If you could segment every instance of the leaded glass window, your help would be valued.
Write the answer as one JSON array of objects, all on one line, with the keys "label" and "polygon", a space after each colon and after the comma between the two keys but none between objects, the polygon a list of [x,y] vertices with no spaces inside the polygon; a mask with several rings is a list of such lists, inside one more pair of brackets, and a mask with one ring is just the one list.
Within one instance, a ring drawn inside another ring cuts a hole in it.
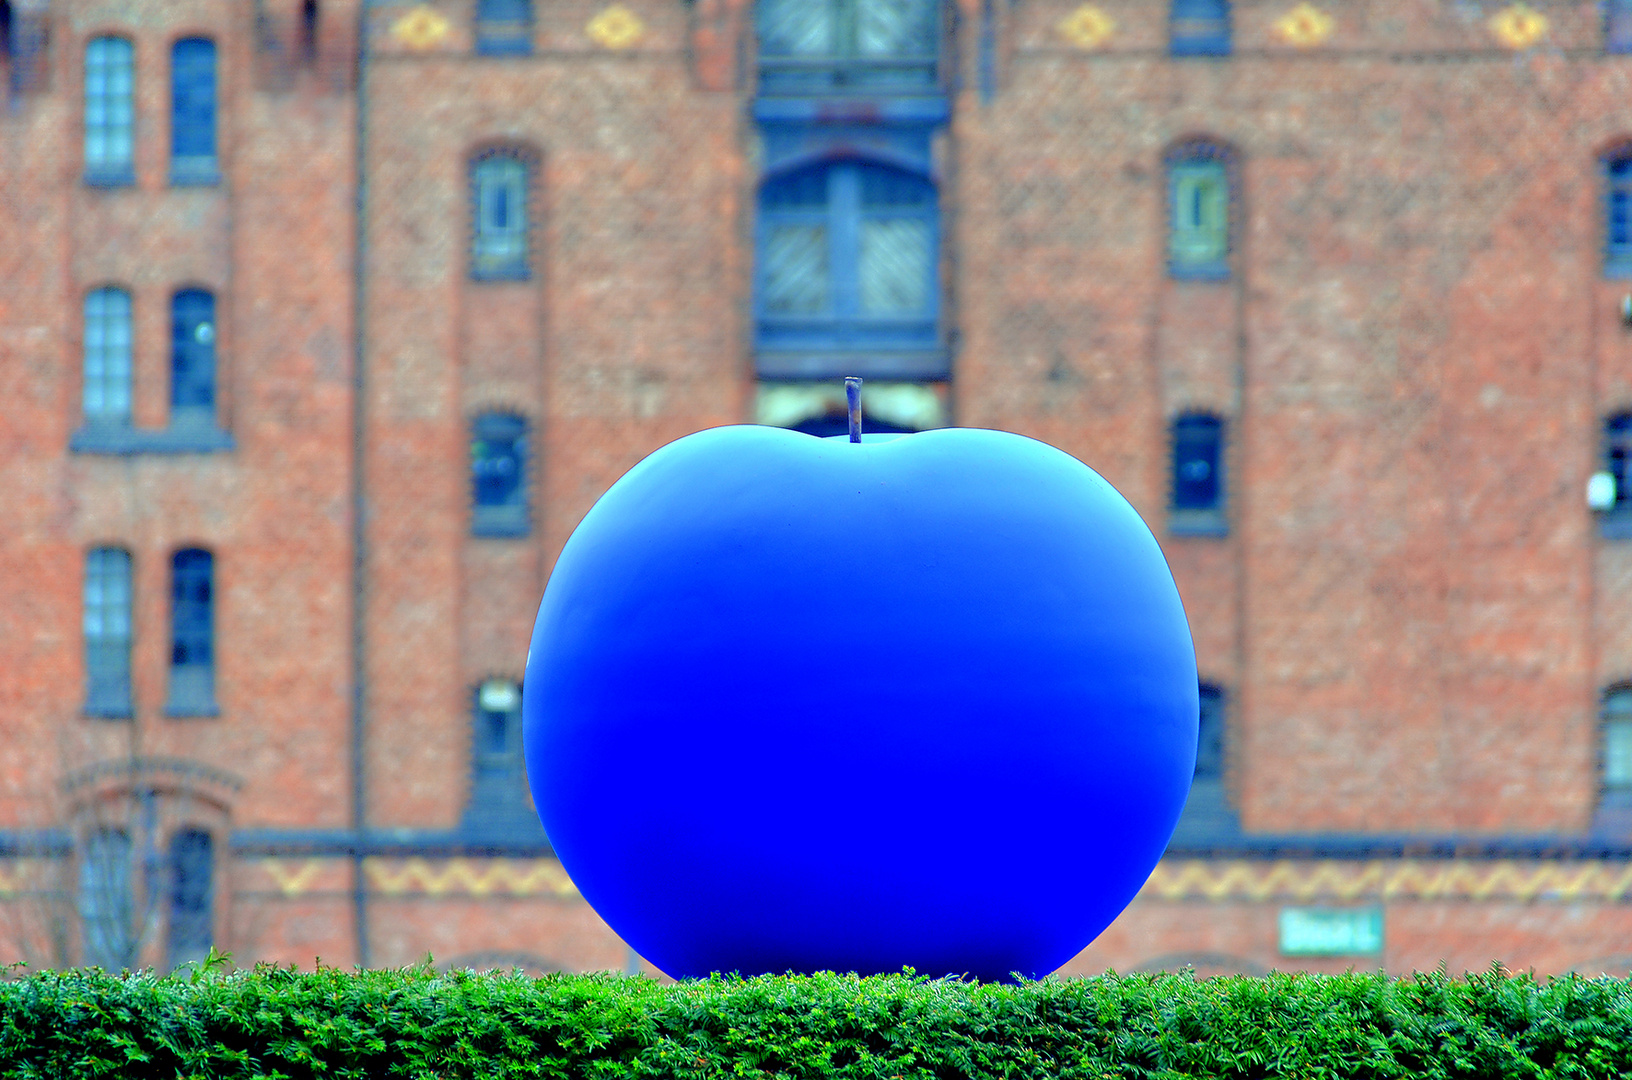
[{"label": "leaded glass window", "polygon": [[1231,50],[1230,10],[1228,0],[1173,0],[1170,12],[1170,53],[1175,56],[1228,56]]},{"label": "leaded glass window", "polygon": [[216,712],[215,695],[214,600],[213,558],[210,552],[198,549],[185,549],[175,553],[172,560],[171,591],[171,641],[167,711],[170,715],[212,715]]},{"label": "leaded glass window", "polygon": [[939,28],[938,4],[933,0],[760,0],[757,11],[760,48],[761,90],[765,93],[810,93],[851,91],[884,92],[929,88],[935,84]]},{"label": "leaded glass window", "polygon": [[81,852],[77,903],[81,926],[82,964],[116,972],[135,964],[136,939],[133,924],[134,907],[131,837],[124,830],[106,828],[90,833]]},{"label": "leaded glass window", "polygon": [[1168,168],[1171,203],[1169,257],[1170,270],[1175,277],[1219,278],[1228,274],[1230,196],[1227,167],[1222,160],[1190,159],[1173,161]]},{"label": "leaded glass window", "polygon": [[172,302],[171,424],[176,425],[215,425],[216,341],[215,300],[211,293],[196,288],[175,293]]},{"label": "leaded glass window", "polygon": [[171,839],[169,857],[168,931],[166,945],[167,966],[172,970],[187,962],[204,960],[213,942],[213,841],[209,832],[199,829],[181,829]]},{"label": "leaded glass window", "polygon": [[1605,162],[1606,185],[1604,234],[1606,275],[1614,277],[1632,277],[1632,154],[1623,152]]},{"label": "leaded glass window", "polygon": [[486,55],[526,55],[532,51],[533,11],[530,0],[479,0],[476,15],[476,45],[478,53]]},{"label": "leaded glass window", "polygon": [[86,713],[97,716],[127,718],[132,714],[130,671],[132,631],[132,603],[131,558],[127,551],[116,548],[99,548],[88,552],[86,559],[82,614],[86,676]]},{"label": "leaded glass window", "polygon": [[512,154],[493,154],[477,159],[472,168],[473,221],[472,275],[478,278],[523,279],[529,276],[528,255],[527,165],[524,161]]},{"label": "leaded glass window", "polygon": [[86,182],[116,186],[133,183],[134,57],[132,42],[122,37],[105,36],[93,39],[87,44],[85,56],[84,135],[84,165]]},{"label": "leaded glass window", "polygon": [[204,38],[189,38],[177,41],[172,48],[172,105],[170,177],[173,184],[215,183],[218,179],[217,152],[217,79],[215,42]]},{"label": "leaded glass window", "polygon": [[758,273],[759,343],[761,348],[862,350],[933,344],[938,305],[938,210],[935,186],[922,176],[871,163],[844,162],[805,168],[767,181],[761,188]]},{"label": "leaded glass window", "polygon": [[527,460],[527,423],[522,417],[490,412],[477,417],[472,424],[471,467],[473,511],[472,532],[479,536],[522,536],[529,531]]},{"label": "leaded glass window", "polygon": [[86,423],[113,426],[129,425],[131,413],[131,373],[132,329],[130,293],[120,288],[106,287],[91,291],[85,298],[83,312],[82,408]]}]

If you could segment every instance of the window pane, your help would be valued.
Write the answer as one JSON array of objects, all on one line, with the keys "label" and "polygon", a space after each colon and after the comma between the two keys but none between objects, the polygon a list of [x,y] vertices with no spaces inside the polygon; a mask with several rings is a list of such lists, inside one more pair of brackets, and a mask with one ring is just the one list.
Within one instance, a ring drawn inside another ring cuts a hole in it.
[{"label": "window pane", "polygon": [[862,313],[872,315],[911,315],[925,312],[928,304],[931,263],[931,236],[929,223],[921,219],[877,219],[862,222],[859,236],[859,290]]},{"label": "window pane", "polygon": [[205,959],[213,940],[213,848],[210,834],[201,830],[189,829],[178,832],[171,841],[167,955],[168,965],[172,969],[186,962]]},{"label": "window pane", "polygon": [[524,470],[526,423],[518,418],[491,415],[477,418],[472,446],[472,472],[475,506],[480,507],[511,506],[522,505],[525,501]]},{"label": "window pane", "polygon": [[172,611],[171,654],[168,709],[210,711],[214,706],[213,635],[213,558],[208,551],[190,549],[175,553],[172,562]]},{"label": "window pane", "polygon": [[1202,684],[1199,691],[1198,747],[1195,774],[1196,778],[1207,778],[1221,776],[1223,772],[1224,728],[1225,721],[1223,695],[1218,688]]},{"label": "window pane", "polygon": [[759,7],[760,50],[763,55],[797,55],[820,56],[834,54],[833,28],[834,14],[832,0],[762,0]]},{"label": "window pane", "polygon": [[1604,783],[1606,787],[1619,788],[1632,787],[1632,719],[1614,719],[1606,722],[1604,726]]},{"label": "window pane", "polygon": [[84,117],[85,163],[89,170],[108,170],[128,167],[131,160],[131,128],[133,116],[133,50],[130,42],[122,38],[104,37],[89,41],[86,52]]},{"label": "window pane", "polygon": [[474,263],[477,269],[491,271],[524,267],[527,253],[526,166],[516,158],[498,156],[486,158],[476,164],[474,170],[476,213],[473,246]]},{"label": "window pane", "polygon": [[761,189],[760,206],[768,210],[792,210],[797,209],[814,210],[825,209],[828,199],[828,184],[829,170],[825,168],[801,170],[766,182]]},{"label": "window pane", "polygon": [[774,225],[766,228],[764,255],[765,309],[768,313],[787,315],[817,315],[828,309],[828,272],[827,229],[819,225]]},{"label": "window pane", "polygon": [[863,56],[922,56],[933,52],[933,3],[925,0],[857,0],[857,52]]},{"label": "window pane", "polygon": [[1175,164],[1172,168],[1172,219],[1171,255],[1175,263],[1189,265],[1221,262],[1227,255],[1228,229],[1228,193],[1226,175],[1221,162]]},{"label": "window pane", "polygon": [[125,423],[130,419],[130,349],[131,335],[129,294],[120,289],[104,288],[87,294],[84,307],[82,400],[85,417],[102,422]]},{"label": "window pane", "polygon": [[1173,506],[1178,509],[1213,509],[1219,505],[1221,493],[1219,471],[1221,452],[1221,424],[1212,417],[1186,416],[1175,421],[1173,431],[1173,475],[1172,480]]},{"label": "window pane", "polygon": [[934,185],[921,177],[897,170],[870,166],[858,166],[855,171],[859,174],[860,202],[863,209],[906,207],[932,207],[936,201]]},{"label": "window pane", "polygon": [[82,961],[86,966],[98,966],[110,971],[117,971],[134,963],[134,929],[131,924],[134,905],[131,890],[131,843],[128,834],[120,830],[103,829],[88,837],[81,859],[78,902],[83,946]]},{"label": "window pane", "polygon": [[173,409],[205,411],[213,408],[215,379],[215,324],[213,295],[202,290],[186,290],[176,294],[172,303],[172,367],[171,404]]},{"label": "window pane", "polygon": [[216,50],[213,41],[195,38],[177,41],[172,50],[172,117],[171,150],[173,158],[213,158],[215,154],[216,74]]},{"label": "window pane", "polygon": [[129,554],[121,549],[101,548],[87,553],[83,608],[83,627],[87,684],[86,689],[86,710],[98,713],[128,713],[130,704],[131,591]]}]

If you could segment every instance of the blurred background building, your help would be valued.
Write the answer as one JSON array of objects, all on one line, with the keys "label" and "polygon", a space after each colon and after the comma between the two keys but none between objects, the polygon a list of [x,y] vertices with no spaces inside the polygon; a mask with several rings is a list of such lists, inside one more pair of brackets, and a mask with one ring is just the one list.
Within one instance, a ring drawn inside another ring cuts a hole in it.
[{"label": "blurred background building", "polygon": [[[635,961],[574,893],[532,815],[520,767],[518,689],[533,612],[555,554],[595,497],[646,452],[699,427],[752,420],[828,434],[841,422],[840,375],[864,375],[869,427],[989,426],[1037,436],[1081,457],[1125,492],[1162,541],[1191,615],[1204,685],[1196,787],[1171,850],[1134,906],[1065,970],[1511,967],[1627,973],[1632,957],[1632,3],[1625,0],[540,0],[16,0],[0,3],[0,493],[0,959],[170,966],[220,947],[247,961],[621,968]],[[614,800],[686,797],[633,775]]]}]

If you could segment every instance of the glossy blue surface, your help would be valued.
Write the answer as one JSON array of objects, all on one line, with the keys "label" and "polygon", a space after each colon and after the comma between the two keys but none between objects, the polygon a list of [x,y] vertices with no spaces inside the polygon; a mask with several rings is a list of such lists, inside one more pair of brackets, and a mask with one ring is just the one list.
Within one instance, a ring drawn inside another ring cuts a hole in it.
[{"label": "glossy blue surface", "polygon": [[859,444],[760,426],[707,429],[663,447],[632,469],[594,505],[565,546],[544,594],[529,654],[524,693],[525,754],[535,802],[555,850],[587,901],[640,954],[676,978],[722,971],[916,971],[994,979],[1047,974],[1089,943],[1130,901],[1160,857],[1185,800],[1195,761],[1198,701],[1193,645],[1175,585],[1157,543],[1127,501],[1081,462],[1041,442],[985,429],[947,429]]}]

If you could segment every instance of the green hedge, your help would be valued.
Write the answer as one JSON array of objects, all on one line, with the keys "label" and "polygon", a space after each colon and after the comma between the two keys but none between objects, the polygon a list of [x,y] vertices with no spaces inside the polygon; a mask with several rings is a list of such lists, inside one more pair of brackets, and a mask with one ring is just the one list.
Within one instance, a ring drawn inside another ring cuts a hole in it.
[{"label": "green hedge", "polygon": [[114,977],[91,971],[43,972],[0,984],[0,1069],[5,1077],[450,1077],[896,1078],[1323,1077],[1621,1077],[1632,1075],[1632,984],[1572,977],[1545,982],[1493,973],[1458,979],[1432,974],[1397,980],[1378,975],[1234,977],[1199,981],[1186,976],[1112,976],[1010,985],[982,985],[899,976],[722,978],[670,985],[628,977],[441,974],[428,970],[304,973],[264,966],[248,972]]}]

